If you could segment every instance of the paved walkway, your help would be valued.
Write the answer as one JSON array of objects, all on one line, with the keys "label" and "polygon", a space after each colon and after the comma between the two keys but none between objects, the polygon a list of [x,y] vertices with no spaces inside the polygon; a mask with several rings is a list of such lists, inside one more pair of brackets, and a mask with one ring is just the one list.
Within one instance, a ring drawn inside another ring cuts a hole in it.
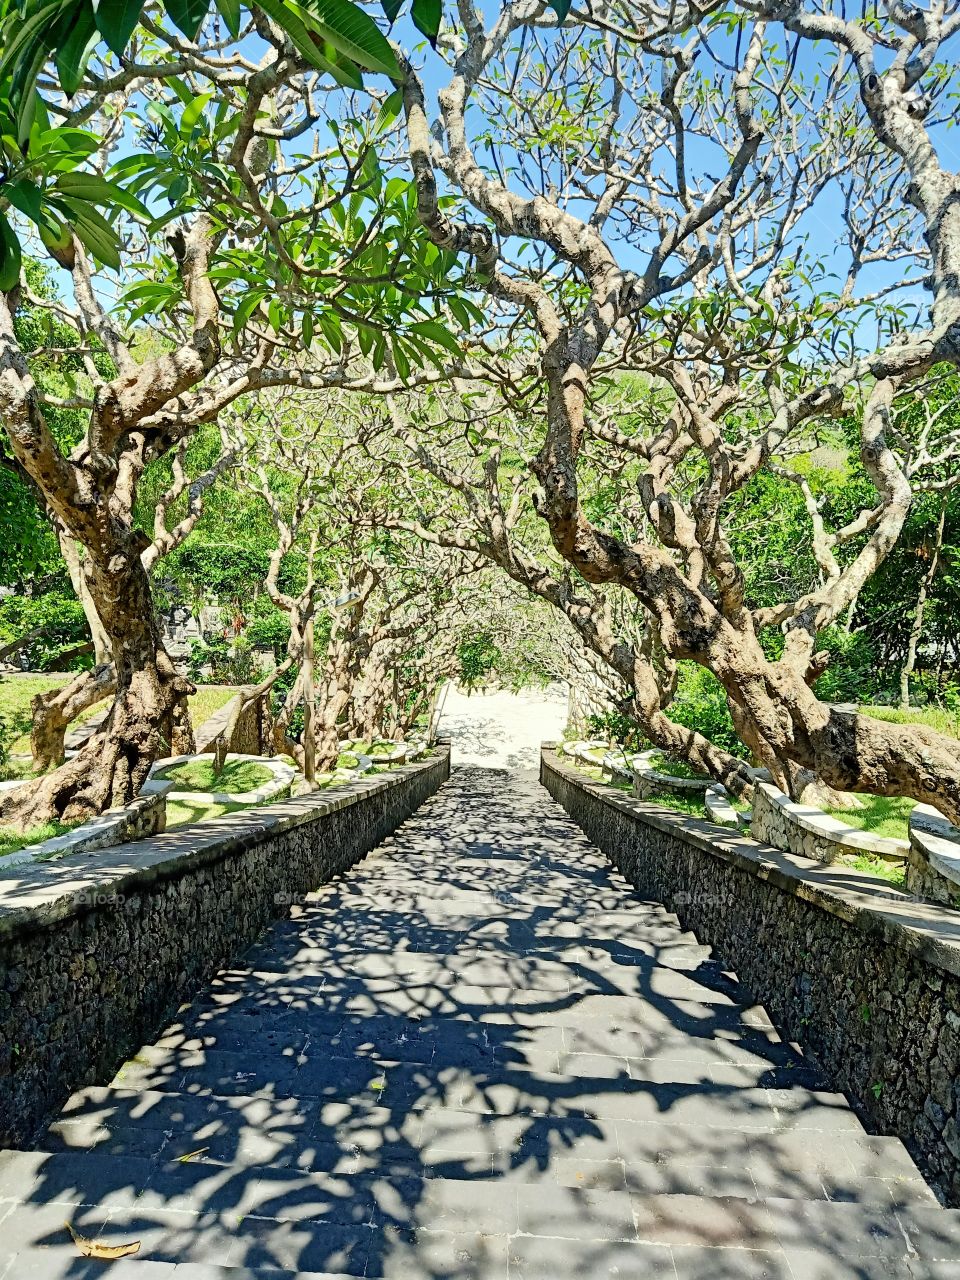
[{"label": "paved walkway", "polygon": [[[640,900],[537,785],[483,770],[457,770],[446,788],[350,874],[321,890],[223,974],[107,1086],[76,1094],[38,1151],[0,1158],[0,1274],[9,1279],[209,1280],[294,1273],[441,1280],[760,1280],[946,1280],[960,1274],[957,1216],[938,1207],[898,1140],[867,1136],[853,1113],[772,1030],[761,1009],[742,1007],[734,981],[661,906]],[[121,1264],[84,1263],[66,1241],[65,1218],[84,1236],[115,1244],[141,1241],[138,1255]]]},{"label": "paved walkway", "polygon": [[542,689],[529,687],[515,693],[505,690],[465,693],[451,684],[446,691],[438,730],[452,741],[456,760],[461,766],[538,771],[541,745],[544,741],[561,739],[567,717],[567,694],[564,686],[554,684]]}]

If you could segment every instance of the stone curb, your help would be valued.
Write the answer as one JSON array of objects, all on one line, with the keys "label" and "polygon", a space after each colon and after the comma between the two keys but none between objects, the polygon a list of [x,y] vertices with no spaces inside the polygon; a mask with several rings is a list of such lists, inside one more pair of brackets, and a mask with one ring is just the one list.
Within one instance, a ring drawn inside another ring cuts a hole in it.
[{"label": "stone curb", "polygon": [[917,804],[911,814],[909,822],[910,850],[907,872],[907,885],[913,891],[931,897],[936,901],[954,907],[960,905],[960,831],[932,806]]},{"label": "stone curb", "polygon": [[131,804],[118,809],[110,810],[82,824],[66,834],[33,844],[0,858],[0,872],[14,866],[60,858],[73,854],[96,852],[159,832],[165,824],[166,801],[171,783],[148,794],[143,792]]}]

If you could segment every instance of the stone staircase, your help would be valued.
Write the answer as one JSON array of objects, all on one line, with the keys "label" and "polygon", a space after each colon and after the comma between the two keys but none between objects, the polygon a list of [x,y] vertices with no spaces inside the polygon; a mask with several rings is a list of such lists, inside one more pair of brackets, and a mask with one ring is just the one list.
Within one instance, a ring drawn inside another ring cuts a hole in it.
[{"label": "stone staircase", "polygon": [[[735,980],[662,907],[639,898],[537,785],[494,772],[458,770],[443,791],[347,876],[317,892],[224,972],[107,1085],[77,1092],[34,1151],[0,1154],[0,1277],[84,1280],[233,1280],[287,1276],[475,1280],[760,1280],[955,1280],[960,1274],[960,1219],[938,1204],[898,1140],[868,1135],[849,1106],[798,1052],[780,1041],[762,1010],[742,1005]],[[137,1254],[111,1264],[81,1257],[64,1222],[84,1237],[109,1245],[140,1244]]]}]

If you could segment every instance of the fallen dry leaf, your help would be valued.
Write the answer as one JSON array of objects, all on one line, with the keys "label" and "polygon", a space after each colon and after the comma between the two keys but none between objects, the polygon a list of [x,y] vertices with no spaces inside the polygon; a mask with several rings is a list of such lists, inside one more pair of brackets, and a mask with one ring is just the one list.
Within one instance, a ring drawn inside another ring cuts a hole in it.
[{"label": "fallen dry leaf", "polygon": [[178,1161],[186,1163],[209,1150],[209,1146],[205,1146],[198,1149],[177,1157]]},{"label": "fallen dry leaf", "polygon": [[84,1256],[100,1260],[114,1260],[137,1253],[140,1248],[140,1240],[126,1244],[114,1246],[104,1245],[92,1240],[80,1236],[68,1221],[66,1227],[80,1253]]}]

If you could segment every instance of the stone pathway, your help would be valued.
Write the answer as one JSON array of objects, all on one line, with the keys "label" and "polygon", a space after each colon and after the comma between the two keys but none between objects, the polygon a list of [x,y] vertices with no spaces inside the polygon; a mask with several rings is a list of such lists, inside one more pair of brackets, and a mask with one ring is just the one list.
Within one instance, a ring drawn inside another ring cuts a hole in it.
[{"label": "stone pathway", "polygon": [[[320,890],[223,973],[108,1085],[78,1092],[36,1152],[0,1155],[0,1277],[219,1280],[287,1275],[396,1277],[405,1280],[874,1280],[952,1280],[960,1274],[958,1214],[940,1209],[898,1140],[868,1136],[849,1107],[792,1048],[780,1042],[761,1009],[743,1007],[734,981],[661,906],[641,900],[536,784],[491,771],[459,769],[444,790],[348,875]],[[140,1240],[138,1255],[110,1266],[82,1260],[66,1237],[65,1218],[84,1236],[117,1245]]]}]

